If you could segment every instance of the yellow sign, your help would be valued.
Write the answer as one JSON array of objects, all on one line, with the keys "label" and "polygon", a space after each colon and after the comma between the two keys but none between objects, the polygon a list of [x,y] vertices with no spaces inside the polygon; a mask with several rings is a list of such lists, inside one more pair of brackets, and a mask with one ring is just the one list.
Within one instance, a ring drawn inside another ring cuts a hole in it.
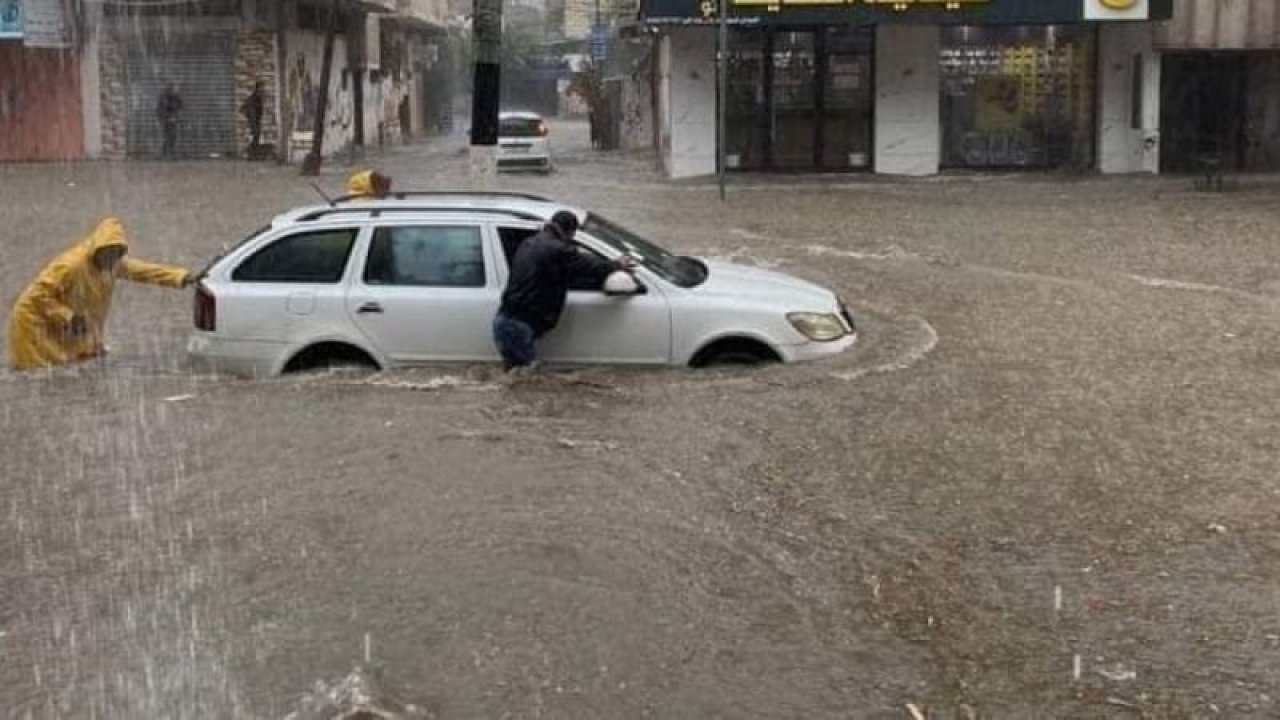
[{"label": "yellow sign", "polygon": [[1138,0],[1100,0],[1101,4],[1109,9],[1120,10],[1128,10],[1137,5]]}]

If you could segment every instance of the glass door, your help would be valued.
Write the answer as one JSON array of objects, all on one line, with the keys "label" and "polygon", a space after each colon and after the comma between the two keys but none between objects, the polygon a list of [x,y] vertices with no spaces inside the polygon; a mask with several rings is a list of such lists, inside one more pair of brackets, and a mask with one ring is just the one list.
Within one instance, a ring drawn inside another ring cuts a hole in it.
[{"label": "glass door", "polygon": [[770,131],[772,146],[772,167],[779,169],[810,169],[816,165],[817,152],[816,131],[819,115],[817,84],[818,72],[815,32],[811,31],[779,32],[774,36],[772,56]]}]

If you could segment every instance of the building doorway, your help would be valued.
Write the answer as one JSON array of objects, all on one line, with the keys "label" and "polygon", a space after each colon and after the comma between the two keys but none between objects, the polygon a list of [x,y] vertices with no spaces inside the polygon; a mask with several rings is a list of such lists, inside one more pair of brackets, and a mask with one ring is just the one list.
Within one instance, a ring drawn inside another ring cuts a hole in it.
[{"label": "building doorway", "polygon": [[1280,53],[1250,52],[1189,52],[1165,54],[1163,58],[1161,116],[1161,169],[1165,172],[1193,172],[1198,170],[1203,158],[1213,155],[1227,171],[1276,171],[1280,166]]},{"label": "building doorway", "polygon": [[869,169],[871,156],[873,97],[873,28],[829,26],[817,28],[737,28],[731,35],[728,55],[726,164],[729,170],[842,171]]}]

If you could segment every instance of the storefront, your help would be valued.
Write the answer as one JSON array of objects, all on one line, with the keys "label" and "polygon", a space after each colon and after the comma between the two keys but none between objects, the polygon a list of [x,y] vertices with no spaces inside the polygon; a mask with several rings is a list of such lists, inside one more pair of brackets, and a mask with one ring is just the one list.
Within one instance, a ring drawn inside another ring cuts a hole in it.
[{"label": "storefront", "polygon": [[1177,0],[1174,21],[1159,28],[1154,43],[1162,54],[1161,141],[1162,170],[1169,172],[1198,172],[1206,158],[1215,158],[1225,171],[1280,171],[1280,5],[1274,0],[1240,0],[1230,3],[1194,3],[1189,0]]},{"label": "storefront", "polygon": [[[1105,172],[1151,171],[1155,168],[1149,141],[1158,128],[1158,64],[1151,48],[1152,21],[1170,17],[1171,0],[865,0],[827,4],[820,0],[729,0],[725,107],[725,166],[730,171],[874,171],[879,173],[925,175],[948,169],[1099,169]],[[673,178],[716,172],[718,1],[642,0],[641,17],[659,36],[656,121],[663,164]]]}]

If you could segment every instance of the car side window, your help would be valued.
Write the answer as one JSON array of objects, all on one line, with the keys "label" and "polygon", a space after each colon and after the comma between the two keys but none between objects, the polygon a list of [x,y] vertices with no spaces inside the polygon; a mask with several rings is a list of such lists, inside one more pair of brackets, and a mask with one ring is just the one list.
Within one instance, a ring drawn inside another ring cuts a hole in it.
[{"label": "car side window", "polygon": [[260,249],[238,265],[232,274],[232,280],[240,282],[266,282],[320,284],[337,284],[341,279],[358,233],[358,228],[306,232],[285,236]]},{"label": "car side window", "polygon": [[537,233],[537,229],[525,228],[501,227],[499,230],[499,236],[508,267],[510,267],[516,251],[523,242]]},{"label": "car side window", "polygon": [[[536,229],[507,227],[499,227],[499,236],[509,268],[517,250],[523,242],[538,232]],[[576,273],[570,276],[568,289],[572,291],[602,291],[601,283],[599,278]],[[578,252],[602,258],[600,254],[584,246],[577,245]]]},{"label": "car side window", "polygon": [[424,226],[397,226],[376,228],[370,248],[364,274],[364,282],[369,285],[477,288],[485,286],[487,278],[480,227]]}]

